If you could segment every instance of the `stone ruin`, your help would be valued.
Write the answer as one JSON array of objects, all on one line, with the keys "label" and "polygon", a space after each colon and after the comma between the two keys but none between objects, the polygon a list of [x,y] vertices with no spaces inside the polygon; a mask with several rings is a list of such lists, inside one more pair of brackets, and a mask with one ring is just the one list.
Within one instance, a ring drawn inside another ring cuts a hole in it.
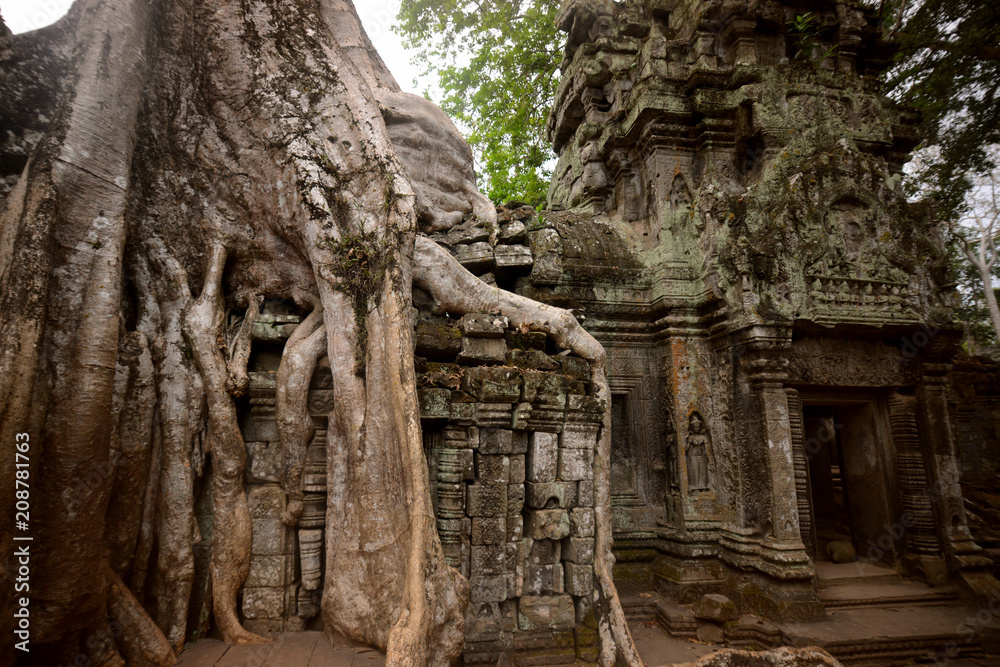
[{"label": "stone ruin", "polygon": [[[590,604],[593,581],[593,461],[596,438],[607,410],[612,424],[612,497],[618,586],[656,590],[682,605],[722,592],[743,612],[778,621],[823,619],[826,613],[816,587],[817,564],[841,547],[859,559],[932,584],[956,583],[973,592],[990,591],[992,563],[969,532],[960,483],[963,442],[974,442],[983,461],[995,450],[997,370],[966,364],[960,372],[977,379],[972,403],[955,397],[953,365],[962,337],[950,323],[956,298],[944,246],[929,212],[905,201],[899,174],[918,140],[915,115],[880,96],[874,79],[890,62],[892,47],[881,40],[874,11],[846,2],[811,2],[820,30],[800,35],[790,26],[806,9],[793,2],[566,1],[557,20],[569,39],[549,131],[558,156],[547,212],[513,203],[501,209],[497,229],[471,221],[431,235],[467,268],[493,285],[573,310],[607,350],[611,405],[587,397],[590,367],[538,332],[516,330],[490,312],[453,319],[417,289],[414,294],[417,372],[425,446],[438,529],[448,562],[470,580],[472,599],[467,618],[465,663],[492,664],[511,650],[532,664],[596,660],[598,651]],[[329,370],[318,369],[308,403],[317,428],[305,469],[306,510],[296,529],[283,525],[282,454],[274,421],[274,371],[298,316],[282,304],[268,301],[254,328],[251,394],[242,419],[249,456],[247,487],[253,514],[253,562],[241,602],[248,629],[261,633],[310,627],[317,623],[323,568],[325,418],[332,398]],[[782,639],[773,625],[735,623],[722,636],[731,644],[769,645]],[[673,635],[694,635],[693,619],[661,607],[655,616]]]}]

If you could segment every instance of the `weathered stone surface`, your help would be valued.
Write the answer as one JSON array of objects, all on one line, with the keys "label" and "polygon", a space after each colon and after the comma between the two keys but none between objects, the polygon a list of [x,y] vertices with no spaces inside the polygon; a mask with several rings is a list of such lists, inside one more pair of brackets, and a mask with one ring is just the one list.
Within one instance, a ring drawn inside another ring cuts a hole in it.
[{"label": "weathered stone surface", "polygon": [[455,326],[423,322],[416,325],[414,333],[415,354],[431,359],[440,359],[447,360],[454,359],[460,350],[462,341],[461,331]]},{"label": "weathered stone surface", "polygon": [[243,613],[247,618],[258,619],[282,619],[284,610],[284,589],[280,587],[246,587],[243,591]]},{"label": "weathered stone surface", "polygon": [[473,484],[468,486],[466,512],[469,517],[502,517],[506,515],[507,506],[506,499],[507,485],[495,485]]},{"label": "weathered stone surface", "polygon": [[250,482],[270,482],[275,483],[280,482],[284,471],[284,452],[280,442],[259,442],[247,444],[251,460],[250,465]]},{"label": "weathered stone surface", "polygon": [[482,576],[474,576],[469,581],[471,592],[471,600],[473,604],[488,602],[501,602],[507,598],[506,575]]},{"label": "weathered stone surface", "polygon": [[428,419],[447,419],[450,415],[450,406],[452,395],[451,389],[437,388],[422,388],[418,390],[418,394],[421,418]]},{"label": "weathered stone surface", "polygon": [[572,481],[593,479],[593,465],[594,451],[590,449],[580,449],[560,448],[559,453],[559,459],[557,475],[560,480]]},{"label": "weathered stone surface", "polygon": [[528,564],[525,568],[522,595],[550,595],[564,592],[564,572],[563,565],[558,563],[543,565]]},{"label": "weathered stone surface", "polygon": [[293,578],[286,579],[290,569],[294,577],[294,556],[288,555],[275,555],[265,556],[261,555],[253,558],[245,586],[249,588],[272,587],[282,587]]},{"label": "weathered stone surface", "polygon": [[577,498],[577,505],[585,507],[590,507],[594,506],[594,485],[593,481],[581,481],[578,483]]},{"label": "weathered stone surface", "polygon": [[469,244],[459,244],[454,246],[453,251],[457,260],[467,269],[474,272],[482,272],[490,269],[493,265],[494,258],[492,247],[486,242],[476,242]]},{"label": "weathered stone surface", "polygon": [[514,433],[508,429],[483,428],[480,432],[479,439],[479,450],[480,454],[507,454],[511,453],[513,449]]},{"label": "weathered stone surface", "polygon": [[590,537],[594,536],[595,526],[595,519],[594,510],[590,508],[575,508],[570,511],[570,519],[572,527],[572,533],[574,537]]},{"label": "weathered stone surface", "polygon": [[290,550],[289,529],[282,523],[279,514],[270,517],[254,519],[252,527],[252,538],[251,551],[255,556],[262,555],[271,556],[285,554]]},{"label": "weathered stone surface", "polygon": [[561,364],[545,353],[538,350],[532,349],[523,350],[519,349],[508,350],[506,358],[506,364],[517,368],[541,371],[550,371],[559,369]]},{"label": "weathered stone surface", "polygon": [[696,661],[673,665],[675,667],[746,667],[750,665],[757,667],[844,667],[825,650],[815,647],[799,649],[787,647],[765,651],[756,651],[733,649],[724,649],[710,654]]},{"label": "weathered stone surface", "polygon": [[565,572],[565,591],[570,594],[576,596],[582,596],[591,594],[594,585],[593,576],[593,566],[589,564],[583,564],[572,562],[567,562],[564,564]]},{"label": "weathered stone surface", "polygon": [[710,622],[700,624],[696,631],[697,640],[711,644],[723,644],[725,640],[725,636],[723,628],[720,625]]},{"label": "weathered stone surface", "polygon": [[[526,535],[537,540],[543,539],[560,540],[570,534],[570,514],[565,510],[535,510],[529,513],[526,522]],[[590,535],[593,535],[593,512],[591,509],[590,526]]]},{"label": "weathered stone surface", "polygon": [[523,535],[523,516],[519,514],[518,515],[506,517],[506,538],[508,542],[516,542],[520,540]]},{"label": "weathered stone surface", "polygon": [[533,432],[530,436],[526,461],[526,480],[533,482],[551,482],[556,480],[558,464],[558,435],[550,433]]},{"label": "weathered stone surface", "polygon": [[545,539],[532,541],[527,563],[534,565],[548,565],[558,563],[561,559],[561,555],[562,547],[559,541]]},{"label": "weathered stone surface", "polygon": [[550,596],[522,596],[519,601],[518,608],[518,625],[521,630],[539,630],[551,628],[571,628],[575,622],[575,610],[572,597],[567,594]]},{"label": "weathered stone surface", "polygon": [[507,349],[504,339],[475,338],[463,337],[461,343],[461,348],[457,358],[460,363],[469,364],[502,364],[505,360]]},{"label": "weathered stone surface", "polygon": [[507,515],[520,515],[524,509],[525,501],[525,489],[523,484],[513,484],[508,485],[507,496]]},{"label": "weathered stone surface", "polygon": [[505,271],[521,270],[526,273],[533,266],[533,259],[531,251],[528,247],[519,245],[498,245],[494,250],[495,265],[498,273]]},{"label": "weathered stone surface", "polygon": [[560,365],[561,373],[572,378],[588,382],[591,378],[591,370],[589,362],[578,357],[570,356],[563,356],[557,358]]},{"label": "weathered stone surface", "polygon": [[505,318],[481,313],[470,313],[462,316],[459,322],[459,329],[464,337],[475,338],[502,339],[507,323]]},{"label": "weathered stone surface", "polygon": [[526,491],[525,502],[530,509],[568,509],[575,505],[576,484],[572,482],[527,482],[525,486]]},{"label": "weathered stone surface", "polygon": [[502,517],[473,517],[472,522],[471,543],[474,545],[501,544],[505,541],[506,527],[506,519]]},{"label": "weathered stone surface", "polygon": [[[478,367],[467,369],[464,375],[461,389],[484,403],[512,403],[517,401],[520,395],[521,375],[519,371],[508,367]],[[497,342],[490,339],[468,339],[488,343]]]},{"label": "weathered stone surface", "polygon": [[695,605],[693,610],[696,618],[704,619],[724,623],[739,618],[739,612],[735,604],[728,598],[719,594],[707,594],[702,596]]},{"label": "weathered stone surface", "polygon": [[509,459],[506,455],[498,454],[483,454],[480,448],[480,452],[477,456],[477,469],[479,481],[486,484],[507,484],[509,480]]},{"label": "weathered stone surface", "polygon": [[509,482],[512,484],[523,484],[525,481],[525,455],[514,455],[510,457],[510,474]]},{"label": "weathered stone surface", "polygon": [[502,575],[505,570],[505,548],[503,544],[472,545],[471,549],[471,572],[481,575]]},{"label": "weathered stone surface", "polygon": [[595,540],[591,538],[568,537],[563,542],[563,558],[568,561],[580,564],[592,564],[594,558]]},{"label": "weathered stone surface", "polygon": [[510,244],[519,243],[526,238],[527,229],[524,223],[518,220],[514,220],[502,225],[499,238],[503,243]]}]

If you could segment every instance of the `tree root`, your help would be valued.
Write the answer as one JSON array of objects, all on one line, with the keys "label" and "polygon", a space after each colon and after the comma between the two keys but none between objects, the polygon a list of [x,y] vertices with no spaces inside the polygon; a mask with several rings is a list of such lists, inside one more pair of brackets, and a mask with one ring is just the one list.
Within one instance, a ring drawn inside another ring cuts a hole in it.
[{"label": "tree root", "polygon": [[[592,369],[592,385],[595,395],[610,405],[611,396],[606,377],[606,353],[602,346],[586,331],[569,311],[545,304],[487,285],[465,269],[448,252],[426,237],[418,236],[415,243],[413,282],[431,294],[440,309],[452,313],[485,312],[506,316],[514,327],[524,326],[547,333],[561,346],[588,360]],[[605,667],[620,664],[637,667],[643,664],[635,648],[613,580],[611,572],[614,563],[610,509],[610,410],[606,410],[595,458],[595,495],[596,545],[594,561],[595,581],[595,604],[601,641],[601,665]]]},{"label": "tree root", "polygon": [[233,400],[227,390],[228,368],[219,346],[225,313],[222,289],[223,271],[227,254],[225,247],[219,244],[212,247],[201,295],[185,310],[184,331],[192,346],[195,360],[203,379],[208,407],[209,423],[208,430],[213,462],[214,519],[211,573],[213,585],[213,604],[217,623],[223,639],[232,644],[267,643],[266,639],[244,629],[240,623],[236,608],[238,592],[249,572],[251,549],[251,524],[249,508],[243,485],[246,453]]},{"label": "tree root", "polygon": [[105,576],[108,588],[108,612],[120,631],[117,635],[117,644],[129,667],[168,667],[176,664],[177,659],[170,643],[111,567],[105,564]]},{"label": "tree root", "polygon": [[286,343],[276,377],[276,396],[275,409],[278,432],[284,452],[285,468],[282,485],[288,496],[288,504],[282,519],[285,524],[291,526],[296,524],[303,510],[303,498],[302,477],[307,448],[316,430],[308,410],[308,396],[309,386],[318,361],[326,352],[326,334],[323,324],[323,307],[320,303],[294,331]]}]

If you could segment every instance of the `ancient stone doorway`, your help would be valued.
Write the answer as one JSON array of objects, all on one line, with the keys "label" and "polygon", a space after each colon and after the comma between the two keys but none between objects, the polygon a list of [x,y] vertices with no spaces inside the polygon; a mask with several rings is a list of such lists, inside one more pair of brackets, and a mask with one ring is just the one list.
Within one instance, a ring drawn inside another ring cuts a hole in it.
[{"label": "ancient stone doorway", "polygon": [[802,537],[816,561],[850,562],[856,560],[890,566],[895,565],[897,558],[890,511],[891,503],[888,463],[891,459],[891,441],[884,409],[877,400],[815,398],[803,397],[803,422],[809,483],[808,488],[811,531]]}]

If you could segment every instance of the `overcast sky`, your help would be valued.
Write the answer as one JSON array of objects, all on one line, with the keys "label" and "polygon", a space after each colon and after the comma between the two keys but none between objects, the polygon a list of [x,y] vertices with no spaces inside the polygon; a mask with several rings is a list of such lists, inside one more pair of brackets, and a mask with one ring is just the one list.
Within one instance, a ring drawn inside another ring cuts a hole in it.
[{"label": "overcast sky", "polygon": [[[419,70],[409,64],[410,56],[400,43],[400,38],[391,31],[401,0],[356,0],[356,5],[365,28],[379,52],[403,89],[417,92],[413,86],[413,80]],[[37,29],[53,23],[65,14],[73,0],[0,0],[0,13],[11,30],[16,33]]]}]

